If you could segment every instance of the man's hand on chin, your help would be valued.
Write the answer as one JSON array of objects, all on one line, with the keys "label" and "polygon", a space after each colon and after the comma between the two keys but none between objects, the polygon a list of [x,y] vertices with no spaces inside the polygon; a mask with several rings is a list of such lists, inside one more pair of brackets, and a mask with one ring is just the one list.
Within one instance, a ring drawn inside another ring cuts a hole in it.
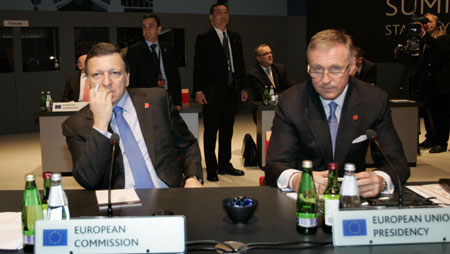
[{"label": "man's hand on chin", "polygon": [[89,92],[90,96],[90,109],[93,115],[94,125],[97,129],[105,132],[108,131],[108,127],[112,117],[112,94],[108,89],[100,88],[96,93],[94,88],[91,88]]}]

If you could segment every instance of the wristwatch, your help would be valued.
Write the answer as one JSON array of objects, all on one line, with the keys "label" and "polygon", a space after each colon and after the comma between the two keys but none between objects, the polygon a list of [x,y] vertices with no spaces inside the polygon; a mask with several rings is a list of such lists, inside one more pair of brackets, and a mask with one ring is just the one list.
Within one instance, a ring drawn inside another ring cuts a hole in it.
[{"label": "wristwatch", "polygon": [[385,179],[383,177],[382,186],[382,190],[379,192],[383,192],[387,190],[387,183]]}]

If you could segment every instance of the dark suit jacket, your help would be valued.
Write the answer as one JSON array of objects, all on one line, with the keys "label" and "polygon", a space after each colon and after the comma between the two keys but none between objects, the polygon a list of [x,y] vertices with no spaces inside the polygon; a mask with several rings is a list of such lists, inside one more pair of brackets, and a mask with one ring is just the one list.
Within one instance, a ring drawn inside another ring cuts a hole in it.
[{"label": "dark suit jacket", "polygon": [[[130,69],[130,83],[129,88],[135,88],[158,87],[158,70],[153,61],[150,50],[145,41],[143,40],[129,47],[127,53],[127,58]],[[159,41],[159,44],[163,61],[165,73],[167,78],[168,86],[168,93],[172,98],[175,105],[181,106],[181,82],[175,53],[173,49],[169,44]]]},{"label": "dark suit jacket", "polygon": [[[250,86],[253,90],[254,94],[254,99],[258,101],[262,101],[262,98],[266,84],[269,88],[272,84],[264,70],[263,70],[259,64],[255,68],[251,69],[248,75],[248,79]],[[276,87],[276,93],[279,94],[293,85],[295,81],[291,77],[289,73],[288,73],[284,64],[274,63],[271,67],[274,80]]]},{"label": "dark suit jacket", "polygon": [[66,102],[73,101],[77,102],[79,100],[80,86],[80,78],[81,78],[80,74],[78,74],[68,78],[66,81],[66,84],[63,95],[61,99],[61,102]]},{"label": "dark suit jacket", "polygon": [[[152,163],[159,178],[170,187],[182,187],[184,183],[184,176],[194,175],[202,180],[202,171],[200,151],[197,141],[191,133],[171,102],[166,92],[159,88],[152,88],[148,89],[128,89],[137,113],[138,119]],[[93,123],[92,115],[89,105],[73,115],[63,123],[62,128],[73,159],[73,175],[79,184],[88,189],[106,189],[108,185],[110,163],[112,150],[111,141],[92,127]],[[115,163],[113,171],[113,188],[124,188],[124,169],[121,151],[119,145],[114,157]],[[144,108],[144,103],[150,103],[150,108]]]},{"label": "dark suit jacket", "polygon": [[[198,35],[195,44],[194,67],[194,92],[201,91],[205,94],[208,103],[213,102],[214,94],[217,87],[224,87],[229,84],[227,60],[220,40],[214,28],[212,28],[204,33]],[[247,83],[244,60],[242,48],[242,43],[240,35],[227,29],[227,32],[232,51],[235,74],[234,78],[236,82],[236,86],[237,90],[247,89]]]},{"label": "dark suit jacket", "polygon": [[377,76],[377,65],[374,63],[366,59],[363,59],[363,61],[361,71],[358,76],[358,74],[357,73],[356,77],[361,80],[371,84],[376,84]]},{"label": "dark suit jacket", "polygon": [[427,32],[424,38],[427,46],[423,55],[423,76],[425,77],[423,86],[424,94],[427,96],[431,96],[442,95],[450,92],[450,35],[446,34],[442,35],[436,39],[430,36]]},{"label": "dark suit jacket", "polygon": [[[270,143],[268,149],[267,165],[265,171],[267,184],[275,185],[280,174],[288,168],[301,169],[301,161],[306,160],[312,160],[314,170],[326,170],[328,163],[333,161],[331,139],[326,115],[318,94],[313,87],[310,80],[302,84],[294,86],[280,96],[275,112]],[[377,133],[379,143],[394,166],[403,184],[410,177],[410,171],[404,153],[401,142],[393,125],[390,111],[388,96],[385,92],[378,88],[349,77],[348,88],[341,114],[337,135],[334,161],[338,163],[340,176],[344,175],[344,163],[355,163],[357,173],[365,170],[365,159],[369,143],[368,139],[361,142],[354,141],[365,133],[367,129],[372,129]],[[383,171],[390,175],[393,182],[397,187],[396,176],[376,148],[372,146],[372,157],[379,170]]]}]

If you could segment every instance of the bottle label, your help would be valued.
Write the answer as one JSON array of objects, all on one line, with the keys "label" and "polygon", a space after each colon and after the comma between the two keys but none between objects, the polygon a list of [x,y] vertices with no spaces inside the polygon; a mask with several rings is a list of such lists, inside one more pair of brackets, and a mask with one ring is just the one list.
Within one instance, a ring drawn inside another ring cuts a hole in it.
[{"label": "bottle label", "polygon": [[340,194],[344,196],[354,196],[359,195],[357,183],[355,176],[353,176],[345,175],[344,178],[341,188],[341,190]]},{"label": "bottle label", "polygon": [[317,214],[305,213],[297,213],[297,225],[302,227],[309,228],[316,227],[317,225]]},{"label": "bottle label", "polygon": [[23,238],[23,244],[26,245],[34,245],[35,240],[35,236],[33,235],[24,235]]},{"label": "bottle label", "polygon": [[339,210],[339,195],[334,195],[334,197],[331,197],[331,195],[329,195],[330,196],[329,198],[324,196],[324,212],[325,224],[328,226],[332,226],[333,222],[333,212]]}]

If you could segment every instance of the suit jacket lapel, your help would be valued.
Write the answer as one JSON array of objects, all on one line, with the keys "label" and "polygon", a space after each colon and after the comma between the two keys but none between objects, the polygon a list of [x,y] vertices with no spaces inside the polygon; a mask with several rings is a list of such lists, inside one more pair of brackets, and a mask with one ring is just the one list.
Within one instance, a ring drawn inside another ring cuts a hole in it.
[{"label": "suit jacket lapel", "polygon": [[323,158],[327,161],[333,161],[332,151],[331,146],[331,138],[329,129],[328,124],[324,110],[318,94],[315,91],[310,80],[308,83],[308,92],[310,96],[308,96],[308,100],[306,104],[306,118],[310,120],[307,123],[313,136],[316,141],[317,146],[320,148]]},{"label": "suit jacket lapel", "polygon": [[[226,58],[222,43],[217,33],[214,28],[211,28],[209,34],[211,41],[218,52],[221,52],[220,55],[223,56],[223,61],[227,62]],[[229,44],[231,41],[229,37],[229,39]]]},{"label": "suit jacket lapel", "polygon": [[76,96],[76,100],[77,102],[80,96],[80,87],[81,77],[81,73],[79,73],[73,88],[74,88],[74,93]]},{"label": "suit jacket lapel", "polygon": [[152,58],[150,49],[147,44],[145,40],[145,38],[142,42],[141,40],[141,51],[143,54],[143,56],[146,60],[147,61],[151,63],[153,63],[153,59]]},{"label": "suit jacket lapel", "polygon": [[268,85],[271,84],[270,80],[267,75],[267,74],[262,68],[258,63],[257,68],[261,75],[263,79],[263,83]]},{"label": "suit jacket lapel", "polygon": [[[154,124],[152,103],[151,98],[146,96],[146,94],[140,91],[128,90],[135,108],[138,120],[140,125],[141,131],[145,141],[148,151],[150,157],[154,163],[156,156],[155,152],[156,150],[154,141],[154,135],[153,128]],[[149,106],[147,109],[145,106],[148,102]]]},{"label": "suit jacket lapel", "polygon": [[348,82],[348,88],[346,96],[341,114],[336,141],[335,156],[335,160],[342,166],[352,143],[353,139],[356,137],[359,124],[358,117],[360,114],[361,109],[360,108],[361,99],[358,93],[355,91],[352,79],[350,78]]},{"label": "suit jacket lapel", "polygon": [[169,58],[167,56],[167,48],[159,42],[160,52],[160,59],[162,58],[163,63],[165,72],[166,72],[167,75],[167,71],[168,69],[167,67],[168,63],[167,62]]}]

